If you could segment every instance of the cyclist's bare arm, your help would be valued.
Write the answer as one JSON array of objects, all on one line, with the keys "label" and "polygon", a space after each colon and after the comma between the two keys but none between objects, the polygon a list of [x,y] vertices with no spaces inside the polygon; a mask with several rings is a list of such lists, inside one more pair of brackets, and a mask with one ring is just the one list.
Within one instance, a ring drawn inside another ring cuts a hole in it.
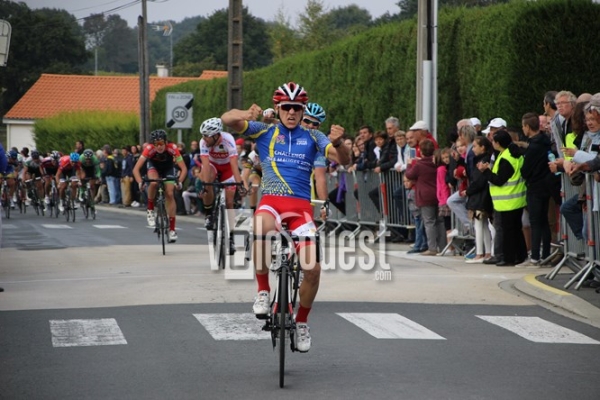
[{"label": "cyclist's bare arm", "polygon": [[239,170],[238,165],[237,157],[230,157],[230,167],[231,165],[233,175],[236,183],[240,183],[244,184],[244,186],[247,190],[247,186],[245,182],[242,178]]},{"label": "cyclist's bare arm", "polygon": [[244,128],[245,122],[251,120],[256,121],[262,114],[262,109],[258,104],[253,104],[250,108],[246,110],[232,109],[224,113],[221,117],[222,122],[226,125],[230,127],[237,132],[241,132]]},{"label": "cyclist's bare arm", "polygon": [[142,178],[140,172],[141,167],[143,166],[146,161],[146,157],[142,156],[141,155],[132,171],[134,178],[138,184],[138,185],[142,184]]},{"label": "cyclist's bare arm", "polygon": [[351,150],[345,144],[343,140],[343,136],[345,131],[344,128],[339,125],[332,125],[330,131],[329,138],[332,144],[327,153],[327,158],[341,165],[345,165],[349,164],[351,160],[350,155]]},{"label": "cyclist's bare arm", "polygon": [[180,158],[177,162],[177,164],[180,170],[179,178],[178,179],[180,184],[183,184],[187,176],[187,167],[185,164],[185,163],[181,157]]}]

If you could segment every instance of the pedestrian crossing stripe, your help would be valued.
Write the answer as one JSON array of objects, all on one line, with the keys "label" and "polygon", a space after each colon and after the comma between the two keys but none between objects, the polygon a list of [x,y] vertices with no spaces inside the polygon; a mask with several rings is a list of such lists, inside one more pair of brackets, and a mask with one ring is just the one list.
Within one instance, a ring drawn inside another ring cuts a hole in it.
[{"label": "pedestrian crossing stripe", "polygon": [[8,224],[4,223],[0,225],[1,228],[4,229],[17,229],[17,226],[13,224]]},{"label": "pedestrian crossing stripe", "polygon": [[53,347],[66,347],[89,346],[112,345],[123,345],[127,343],[115,319],[110,318],[106,319],[84,319],[62,320],[50,320],[50,325]]},{"label": "pedestrian crossing stripe", "polygon": [[74,229],[70,226],[65,224],[42,224],[41,226],[48,229]]},{"label": "pedestrian crossing stripe", "polygon": [[379,339],[416,339],[439,340],[446,340],[445,338],[415,322],[396,313],[336,313],[341,317],[352,323],[368,333],[372,336]]},{"label": "pedestrian crossing stripe", "polygon": [[492,324],[499,326],[512,332],[530,341],[540,343],[555,343],[578,344],[600,344],[599,342],[572,330],[542,319],[538,317],[500,316],[476,316],[479,318]]},{"label": "pedestrian crossing stripe", "polygon": [[213,338],[220,341],[225,340],[254,340],[271,339],[270,333],[262,330],[262,324],[253,313],[222,313],[220,314],[193,314],[195,318],[199,321]]},{"label": "pedestrian crossing stripe", "polygon": [[126,229],[128,228],[123,226],[117,225],[94,225],[92,226],[98,229]]},{"label": "pedestrian crossing stripe", "polygon": [[[128,344],[115,319],[114,318],[98,319],[49,320],[53,347],[72,347]],[[577,332],[537,317],[493,316],[476,315],[482,320],[510,331],[527,340],[538,343],[577,344],[600,344],[600,342]],[[445,340],[447,339],[417,323],[397,313],[336,313],[342,318],[377,339],[400,339]],[[271,339],[270,333],[262,330],[263,323],[253,313],[207,313],[193,315],[215,341],[254,341]]]}]

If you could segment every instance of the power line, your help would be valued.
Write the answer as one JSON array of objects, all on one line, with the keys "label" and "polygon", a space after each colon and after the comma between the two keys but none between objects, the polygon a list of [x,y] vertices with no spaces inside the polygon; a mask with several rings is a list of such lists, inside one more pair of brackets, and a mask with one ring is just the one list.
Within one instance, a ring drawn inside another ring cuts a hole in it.
[{"label": "power line", "polygon": [[96,6],[87,7],[79,9],[72,10],[68,10],[69,13],[73,13],[87,10],[104,6],[110,4],[116,3],[121,1],[123,0],[115,0],[106,3],[95,5]]}]

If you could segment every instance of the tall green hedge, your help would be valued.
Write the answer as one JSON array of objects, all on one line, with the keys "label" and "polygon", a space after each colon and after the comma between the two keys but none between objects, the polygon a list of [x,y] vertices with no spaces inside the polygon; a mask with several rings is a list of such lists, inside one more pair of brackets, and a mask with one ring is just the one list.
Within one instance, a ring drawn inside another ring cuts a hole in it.
[{"label": "tall green hedge", "polygon": [[86,148],[97,150],[107,143],[116,148],[138,143],[139,127],[139,116],[134,113],[120,113],[108,111],[81,111],[77,112],[62,113],[50,118],[35,121],[34,130],[34,137],[37,149],[43,152],[57,150],[66,153],[73,151],[75,142],[79,140],[84,140]]},{"label": "tall green hedge", "polygon": [[[440,137],[461,118],[476,116],[483,121],[499,115],[512,125],[519,126],[521,116],[528,111],[542,112],[542,97],[547,90],[570,90],[576,94],[600,91],[600,75],[594,70],[600,63],[600,52],[596,51],[600,38],[600,6],[588,0],[558,0],[530,1],[518,0],[510,3],[481,8],[449,8],[440,10],[438,20],[438,133]],[[274,89],[282,83],[293,80],[305,86],[311,100],[324,106],[328,115],[324,130],[333,122],[345,126],[350,133],[355,133],[362,124],[369,124],[378,129],[384,129],[384,120],[391,115],[399,117],[403,128],[407,128],[415,119],[416,85],[416,19],[372,29],[320,51],[297,55],[265,68],[244,74],[244,108],[255,102],[264,108],[272,106],[271,97]],[[109,143],[119,146],[137,141],[139,123],[137,116],[95,112],[65,114],[38,122],[34,128],[39,149],[57,148],[69,151],[75,141],[82,138],[93,148]],[[194,81],[162,89],[151,105],[152,129],[165,127],[166,92],[193,92],[195,97],[193,130],[184,131],[184,142],[199,138],[198,129],[204,119],[221,115],[227,108],[227,78],[208,81]]]},{"label": "tall green hedge", "polygon": [[[570,90],[575,93],[600,91],[600,75],[593,70],[600,64],[600,52],[596,51],[599,38],[600,6],[588,0],[547,0],[538,2],[520,1],[482,8],[453,8],[440,10],[438,20],[438,137],[462,118],[477,116],[483,121],[499,115],[512,125],[519,126],[521,116],[528,111],[542,112],[542,97],[547,90]],[[325,128],[331,121],[344,126],[353,133],[363,124],[371,124],[377,129],[383,129],[385,119],[391,115],[398,116],[404,129],[414,122],[416,93],[416,19],[373,29],[321,51],[298,55],[268,67],[244,74],[244,108],[256,102],[263,107],[271,106],[271,93],[281,83],[292,80],[305,85],[311,100],[325,106],[328,116]],[[189,91],[195,94],[194,127],[189,137],[197,137],[198,127],[203,120],[224,113],[227,102],[227,79],[204,82],[190,82],[161,90],[152,105],[152,126],[165,127],[165,93],[175,91]]]}]

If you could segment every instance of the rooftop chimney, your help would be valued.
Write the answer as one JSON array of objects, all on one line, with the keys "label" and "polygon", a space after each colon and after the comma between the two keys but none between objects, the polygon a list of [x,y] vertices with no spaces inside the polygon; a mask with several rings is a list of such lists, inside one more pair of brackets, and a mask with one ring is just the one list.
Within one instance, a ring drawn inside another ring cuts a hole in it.
[{"label": "rooftop chimney", "polygon": [[157,64],[156,66],[157,72],[157,76],[160,77],[167,77],[169,76],[169,72],[167,67],[163,64]]}]

